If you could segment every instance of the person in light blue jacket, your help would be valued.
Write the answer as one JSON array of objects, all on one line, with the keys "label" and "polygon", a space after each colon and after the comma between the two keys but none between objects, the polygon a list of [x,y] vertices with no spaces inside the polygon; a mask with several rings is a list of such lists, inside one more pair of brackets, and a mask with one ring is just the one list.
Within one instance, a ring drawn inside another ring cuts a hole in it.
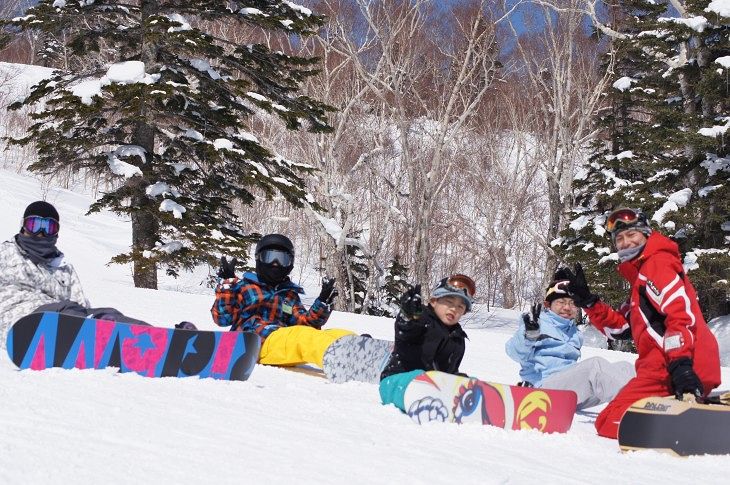
[{"label": "person in light blue jacket", "polygon": [[578,395],[578,410],[610,401],[627,382],[635,376],[634,366],[627,362],[612,363],[601,357],[593,357],[579,361],[583,342],[583,337],[576,324],[578,310],[566,289],[568,282],[559,269],[547,290],[544,303],[533,305],[531,314],[523,314],[517,332],[505,345],[506,352],[510,357],[521,365],[520,376],[522,380],[519,385],[543,388],[572,390]]}]

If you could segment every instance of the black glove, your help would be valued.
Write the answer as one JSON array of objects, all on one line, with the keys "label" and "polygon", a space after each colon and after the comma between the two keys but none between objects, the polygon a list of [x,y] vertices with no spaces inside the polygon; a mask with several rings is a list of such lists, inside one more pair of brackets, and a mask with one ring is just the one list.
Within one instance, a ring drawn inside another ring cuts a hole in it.
[{"label": "black glove", "polygon": [[696,398],[701,399],[703,395],[703,387],[700,380],[694,371],[692,365],[692,360],[686,357],[675,360],[669,363],[668,370],[671,376],[672,384],[676,398],[681,400],[684,393],[689,393],[695,396]]},{"label": "black glove", "polygon": [[531,314],[523,313],[522,317],[525,327],[525,337],[529,340],[538,340],[540,333],[539,317],[542,310],[542,303],[537,302],[531,306]]},{"label": "black glove", "polygon": [[176,327],[174,328],[185,330],[197,330],[197,327],[192,322],[186,321],[182,321],[174,326]]},{"label": "black glove", "polygon": [[417,319],[421,316],[423,309],[421,294],[421,285],[417,283],[414,287],[410,287],[402,296],[400,300],[401,316],[406,320],[413,320]]},{"label": "black glove", "polygon": [[339,294],[335,286],[336,278],[328,278],[326,277],[322,279],[322,288],[320,294],[318,298],[321,302],[327,305],[331,305],[334,300]]},{"label": "black glove", "polygon": [[221,258],[217,276],[223,279],[235,278],[235,268],[238,262],[235,256],[232,260],[228,261],[224,255]]},{"label": "black glove", "polygon": [[583,308],[588,308],[595,304],[600,299],[598,295],[592,294],[588,286],[582,266],[579,262],[574,265],[575,271],[575,275],[570,269],[566,268],[564,273],[569,280],[569,283],[566,289],[575,302],[576,306]]}]

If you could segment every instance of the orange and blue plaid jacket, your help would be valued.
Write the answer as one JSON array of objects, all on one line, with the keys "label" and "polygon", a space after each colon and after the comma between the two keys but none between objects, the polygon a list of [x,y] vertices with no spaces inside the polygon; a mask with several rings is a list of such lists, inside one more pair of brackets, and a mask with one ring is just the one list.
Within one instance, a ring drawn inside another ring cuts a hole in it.
[{"label": "orange and blue plaid jacket", "polygon": [[220,281],[216,289],[216,299],[211,309],[213,320],[219,326],[231,326],[231,330],[246,331],[254,331],[263,338],[279,328],[297,325],[307,325],[319,329],[327,320],[331,312],[329,306],[316,299],[308,311],[302,304],[299,295],[303,290],[300,286],[288,281],[273,287],[259,281],[256,274],[252,272],[245,272],[243,279],[233,278]]}]

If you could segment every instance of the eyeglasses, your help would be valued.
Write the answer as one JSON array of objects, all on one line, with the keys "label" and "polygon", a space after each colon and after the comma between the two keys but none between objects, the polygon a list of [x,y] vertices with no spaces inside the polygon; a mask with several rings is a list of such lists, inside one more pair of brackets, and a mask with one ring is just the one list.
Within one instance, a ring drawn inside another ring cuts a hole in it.
[{"label": "eyeglasses", "polygon": [[573,299],[569,297],[564,297],[553,300],[550,304],[554,305],[566,307],[576,307],[575,303]]},{"label": "eyeglasses", "polygon": [[476,285],[473,279],[463,274],[455,274],[447,278],[442,279],[438,286],[445,287],[451,291],[462,292],[470,298],[474,298],[476,290]]},{"label": "eyeglasses", "polygon": [[35,216],[29,216],[24,219],[22,228],[27,232],[33,235],[37,235],[42,232],[47,236],[53,236],[58,233],[60,226],[59,222],[54,218]]},{"label": "eyeglasses", "polygon": [[265,264],[272,264],[276,262],[283,267],[287,267],[292,266],[294,258],[289,252],[277,249],[265,249],[256,255],[257,260],[258,260]]},{"label": "eyeglasses", "polygon": [[613,233],[617,230],[625,229],[633,226],[645,219],[644,215],[632,209],[627,208],[624,208],[613,211],[608,218],[605,227],[609,233]]}]

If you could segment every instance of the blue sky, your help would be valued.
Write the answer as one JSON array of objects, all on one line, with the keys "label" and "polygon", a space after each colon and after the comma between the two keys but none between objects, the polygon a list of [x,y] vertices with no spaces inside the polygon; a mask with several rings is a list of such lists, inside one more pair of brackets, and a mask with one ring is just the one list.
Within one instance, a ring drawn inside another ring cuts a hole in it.
[{"label": "blue sky", "polygon": [[[535,7],[529,3],[525,3],[517,8],[511,15],[511,19],[519,33],[525,32],[528,28],[524,21],[525,13],[530,9],[534,9]],[[454,5],[466,2],[470,0],[441,0],[439,3],[439,7],[444,10],[449,8]],[[507,6],[510,8],[521,0],[508,0]]]}]

